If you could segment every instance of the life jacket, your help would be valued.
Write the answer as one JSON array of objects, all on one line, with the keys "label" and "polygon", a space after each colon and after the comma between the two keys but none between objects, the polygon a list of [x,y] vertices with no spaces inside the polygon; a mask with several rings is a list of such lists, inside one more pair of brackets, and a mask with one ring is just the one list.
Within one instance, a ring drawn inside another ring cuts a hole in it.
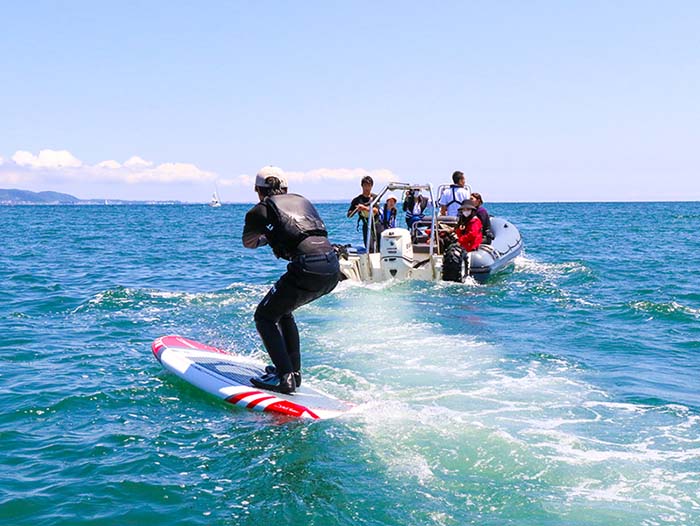
[{"label": "life jacket", "polygon": [[386,228],[395,228],[396,222],[397,208],[389,209],[385,207],[383,210],[381,220],[382,226]]},{"label": "life jacket", "polygon": [[268,220],[266,237],[275,255],[279,258],[290,260],[294,255],[294,251],[301,241],[310,236],[320,236],[327,237],[327,229],[315,208],[306,198],[296,194],[282,194],[267,197],[263,201],[267,208],[267,214]]},{"label": "life jacket", "polygon": [[461,205],[462,201],[457,200],[456,195],[455,193],[457,188],[464,188],[458,185],[452,184],[451,183],[450,188],[452,192],[452,200],[450,201],[445,205],[441,205],[441,206],[445,206],[445,208],[449,208],[452,204],[457,204]]}]

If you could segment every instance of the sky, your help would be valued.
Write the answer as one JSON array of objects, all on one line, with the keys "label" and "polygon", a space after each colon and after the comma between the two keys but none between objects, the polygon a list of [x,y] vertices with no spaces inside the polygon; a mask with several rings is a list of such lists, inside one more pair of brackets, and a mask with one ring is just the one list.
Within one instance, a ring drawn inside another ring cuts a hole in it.
[{"label": "sky", "polygon": [[469,184],[491,202],[700,200],[700,1],[443,1],[439,2],[310,0],[302,2],[262,1],[38,1],[0,2],[0,188],[60,191],[82,198],[207,201],[216,187],[223,202],[254,202],[253,178],[259,167],[277,164],[288,174],[290,190],[316,200],[347,200],[359,193],[361,176],[372,175],[378,190],[388,181],[445,184],[456,169],[465,172]]}]

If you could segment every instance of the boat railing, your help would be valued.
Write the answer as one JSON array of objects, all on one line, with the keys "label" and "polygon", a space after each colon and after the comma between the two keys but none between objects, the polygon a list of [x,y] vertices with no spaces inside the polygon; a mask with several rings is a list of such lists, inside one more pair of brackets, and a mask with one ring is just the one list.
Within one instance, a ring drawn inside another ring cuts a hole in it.
[{"label": "boat railing", "polygon": [[379,240],[375,230],[375,217],[374,210],[375,206],[379,211],[379,205],[387,192],[398,190],[402,191],[405,199],[405,192],[412,190],[427,191],[429,195],[430,203],[432,206],[431,231],[429,247],[430,256],[434,253],[437,246],[436,217],[436,210],[435,197],[433,193],[431,184],[414,184],[398,182],[389,182],[375,197],[369,205],[367,237],[365,241],[368,253],[379,252]]},{"label": "boat railing", "polygon": [[[449,184],[443,184],[438,186],[437,191],[438,200],[441,198],[445,190],[450,188],[455,185]],[[471,196],[472,192],[471,187],[469,184],[465,184],[463,188],[467,190],[468,194]],[[436,207],[439,212],[439,206],[436,202]],[[446,216],[449,217],[454,217],[452,216]]]}]

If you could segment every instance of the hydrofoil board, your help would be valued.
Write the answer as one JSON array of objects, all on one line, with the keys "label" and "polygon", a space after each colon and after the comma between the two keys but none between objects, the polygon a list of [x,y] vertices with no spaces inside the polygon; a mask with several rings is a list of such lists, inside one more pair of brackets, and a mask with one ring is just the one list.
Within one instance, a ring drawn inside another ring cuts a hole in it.
[{"label": "hydrofoil board", "polygon": [[253,410],[279,413],[299,418],[322,419],[335,417],[349,410],[350,405],[304,384],[291,394],[283,394],[256,388],[250,382],[250,378],[264,374],[264,365],[247,357],[237,356],[217,348],[177,335],[159,337],[152,344],[153,354],[166,369],[193,385],[230,403]]}]

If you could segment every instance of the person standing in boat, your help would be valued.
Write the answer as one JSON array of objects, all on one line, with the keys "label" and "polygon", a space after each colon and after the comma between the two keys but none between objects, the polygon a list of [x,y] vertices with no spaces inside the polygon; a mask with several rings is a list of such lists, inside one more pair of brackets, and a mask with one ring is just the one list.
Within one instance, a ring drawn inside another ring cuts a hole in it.
[{"label": "person standing in boat", "polygon": [[470,199],[463,201],[458,209],[459,216],[457,225],[454,230],[454,232],[460,245],[467,252],[475,250],[481,245],[483,239],[482,228],[482,224],[477,214],[477,207]]},{"label": "person standing in boat", "polygon": [[384,207],[382,207],[379,213],[376,217],[376,234],[380,247],[381,245],[381,235],[384,230],[396,227],[396,220],[398,211],[396,207],[397,199],[395,195],[389,194],[386,199]]},{"label": "person standing in boat", "polygon": [[389,194],[386,199],[385,204],[381,211],[379,215],[382,230],[388,229],[396,227],[396,220],[398,211],[396,207],[397,199],[395,195]]},{"label": "person standing in boat", "polygon": [[465,188],[466,180],[462,171],[455,171],[452,176],[453,184],[443,190],[438,200],[438,204],[440,207],[440,215],[445,216],[457,216],[459,208],[464,200],[468,200],[470,197],[469,191]]},{"label": "person standing in boat", "polygon": [[[356,215],[358,216],[357,229],[362,222],[363,241],[367,249],[367,238],[369,218],[369,211],[370,203],[376,198],[376,194],[372,193],[373,183],[373,179],[369,176],[364,176],[361,181],[362,193],[354,198],[351,202],[346,216],[350,218]],[[371,242],[373,245],[377,236],[376,230],[377,226],[377,218],[378,210],[375,206],[373,212],[375,215],[374,221],[375,231]]]},{"label": "person standing in boat", "polygon": [[429,203],[429,199],[421,194],[420,189],[415,189],[413,190],[408,190],[402,205],[403,210],[405,213],[405,219],[407,227],[409,231],[414,223],[424,218],[425,216],[424,212]]},{"label": "person standing in boat", "polygon": [[275,256],[289,261],[286,271],[269,291],[257,307],[254,317],[255,323],[264,345],[274,365],[266,367],[266,374],[251,379],[251,383],[257,387],[286,394],[294,392],[301,384],[301,362],[299,332],[292,311],[331,292],[337,285],[340,275],[338,258],[328,238],[325,225],[314,206],[301,195],[287,193],[287,181],[282,169],[267,165],[258,172],[254,187],[260,201],[246,213],[242,237],[243,246],[253,249],[269,244]]},{"label": "person standing in boat", "polygon": [[491,228],[490,216],[487,210],[483,206],[483,200],[481,194],[477,192],[473,192],[470,197],[477,208],[476,213],[482,224],[483,244],[490,244],[495,237]]}]

